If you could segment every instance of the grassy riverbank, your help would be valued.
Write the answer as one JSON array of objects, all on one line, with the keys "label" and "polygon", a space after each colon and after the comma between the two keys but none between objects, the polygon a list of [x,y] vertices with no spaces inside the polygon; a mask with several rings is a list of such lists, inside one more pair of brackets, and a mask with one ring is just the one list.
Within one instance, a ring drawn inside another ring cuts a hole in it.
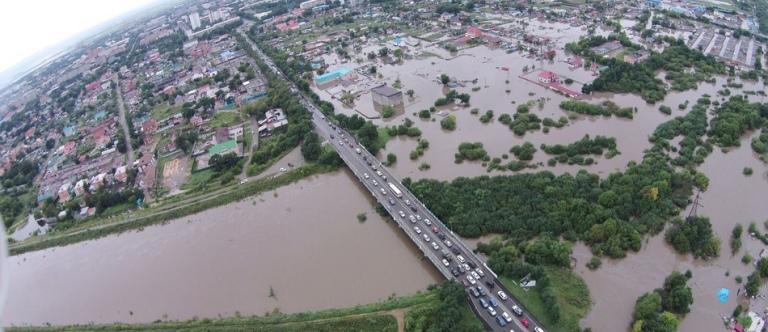
[{"label": "grassy riverbank", "polygon": [[201,192],[164,201],[143,210],[135,212],[124,218],[108,218],[92,220],[80,226],[63,231],[35,237],[10,245],[9,250],[11,255],[17,255],[26,252],[61,246],[98,238],[126,231],[137,229],[200,212],[207,209],[220,206],[292,183],[312,175],[324,173],[338,169],[337,167],[314,164],[310,164],[295,169],[275,177],[266,178],[239,185],[232,185],[214,192]]},{"label": "grassy riverbank", "polygon": [[[434,322],[440,320],[440,309],[450,302],[446,293],[445,284],[429,291],[409,296],[393,298],[375,303],[348,308],[289,314],[275,313],[264,316],[240,316],[218,319],[195,319],[183,321],[158,321],[146,324],[118,324],[27,327],[12,327],[5,330],[22,332],[87,331],[372,331],[398,331],[400,326],[406,331],[423,331],[433,326]],[[482,331],[480,323],[471,312],[467,302],[462,302],[460,319],[456,326],[462,331]],[[463,297],[463,290],[459,287],[459,294],[455,294]]]},{"label": "grassy riverbank", "polygon": [[550,320],[541,297],[540,290],[536,288],[525,292],[514,279],[502,276],[501,281],[524,306],[550,331],[579,331],[579,321],[584,318],[591,308],[591,302],[589,290],[583,279],[570,270],[549,266],[544,268],[545,272],[549,278],[554,295],[562,311],[561,319],[556,323]]}]

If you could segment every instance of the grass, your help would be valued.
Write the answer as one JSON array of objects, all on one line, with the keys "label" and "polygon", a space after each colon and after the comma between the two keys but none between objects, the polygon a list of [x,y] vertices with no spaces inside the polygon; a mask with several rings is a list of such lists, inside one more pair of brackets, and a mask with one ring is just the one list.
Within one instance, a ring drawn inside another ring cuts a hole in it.
[{"label": "grass", "polygon": [[150,116],[155,119],[159,121],[167,118],[178,112],[179,110],[178,108],[169,106],[169,103],[165,102],[156,106],[150,112]]},{"label": "grass", "polygon": [[[8,331],[34,332],[71,331],[202,331],[369,331],[373,332],[384,331],[397,331],[396,319],[389,311],[396,309],[403,309],[410,313],[437,306],[438,300],[435,292],[424,292],[409,296],[388,299],[380,302],[347,308],[290,314],[274,313],[263,316],[240,316],[218,319],[195,319],[183,321],[158,321],[147,324],[133,324],[76,325],[70,326],[38,327],[10,327]],[[466,311],[472,318],[474,317],[467,306]]]},{"label": "grass", "polygon": [[242,122],[241,113],[233,111],[231,112],[219,112],[215,113],[209,124],[213,128],[217,128],[228,127]]},{"label": "grass", "polygon": [[552,322],[547,314],[540,297],[540,293],[538,289],[533,289],[528,291],[524,291],[515,280],[503,276],[501,280],[504,284],[523,305],[551,332],[562,331],[579,331],[579,321],[586,316],[591,307],[591,300],[588,287],[581,278],[569,270],[553,267],[545,267],[545,270],[550,279],[557,301],[560,306],[562,311],[561,319],[556,323]]},{"label": "grass", "polygon": [[215,173],[212,169],[207,169],[192,173],[188,179],[185,183],[181,185],[180,189],[184,190],[196,188],[201,185],[205,184],[210,181],[210,179],[214,177]]}]

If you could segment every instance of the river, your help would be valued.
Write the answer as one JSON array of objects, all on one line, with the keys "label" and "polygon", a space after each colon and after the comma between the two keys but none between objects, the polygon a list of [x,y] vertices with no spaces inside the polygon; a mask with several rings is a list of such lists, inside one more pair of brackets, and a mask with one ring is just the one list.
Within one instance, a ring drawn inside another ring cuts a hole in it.
[{"label": "river", "polygon": [[[260,315],[277,309],[286,313],[351,306],[374,302],[394,294],[403,295],[414,293],[441,279],[428,261],[423,261],[405,235],[392,223],[387,223],[372,209],[373,202],[346,171],[318,176],[257,196],[136,232],[130,232],[67,246],[32,252],[10,258],[10,288],[2,325],[24,325],[129,322],[149,322],[159,319],[183,319],[253,314]],[[367,221],[359,223],[355,215],[361,212],[367,213]],[[275,298],[269,297],[270,287],[274,290]]]}]

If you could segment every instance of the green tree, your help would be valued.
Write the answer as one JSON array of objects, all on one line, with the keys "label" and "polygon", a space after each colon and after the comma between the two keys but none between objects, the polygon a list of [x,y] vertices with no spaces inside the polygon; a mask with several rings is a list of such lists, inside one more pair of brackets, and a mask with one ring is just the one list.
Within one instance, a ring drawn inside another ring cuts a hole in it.
[{"label": "green tree", "polygon": [[305,160],[311,162],[316,161],[319,159],[322,149],[319,139],[316,133],[312,132],[306,134],[304,141],[301,146],[301,152]]},{"label": "green tree", "polygon": [[449,76],[445,74],[441,74],[440,77],[440,82],[444,85],[448,84],[450,82],[450,78]]},{"label": "green tree", "polygon": [[762,284],[762,282],[759,271],[755,271],[747,277],[747,282],[745,288],[746,292],[749,297],[752,297],[757,295]]},{"label": "green tree", "polygon": [[638,298],[635,304],[633,316],[634,320],[643,320],[652,319],[656,314],[657,316],[662,309],[662,299],[658,292],[652,292],[644,294]]}]

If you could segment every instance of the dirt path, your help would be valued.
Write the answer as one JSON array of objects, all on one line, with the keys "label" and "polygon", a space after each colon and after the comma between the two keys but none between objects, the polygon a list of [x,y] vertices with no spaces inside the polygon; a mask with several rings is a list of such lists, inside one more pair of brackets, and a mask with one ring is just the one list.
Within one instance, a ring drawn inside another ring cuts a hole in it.
[{"label": "dirt path", "polygon": [[115,84],[115,93],[117,97],[118,108],[119,112],[119,121],[123,131],[125,142],[126,148],[127,148],[126,152],[128,157],[128,165],[132,165],[134,160],[134,156],[129,129],[127,124],[125,107],[121,92],[120,91],[120,86],[119,81],[116,74],[113,80]]}]

